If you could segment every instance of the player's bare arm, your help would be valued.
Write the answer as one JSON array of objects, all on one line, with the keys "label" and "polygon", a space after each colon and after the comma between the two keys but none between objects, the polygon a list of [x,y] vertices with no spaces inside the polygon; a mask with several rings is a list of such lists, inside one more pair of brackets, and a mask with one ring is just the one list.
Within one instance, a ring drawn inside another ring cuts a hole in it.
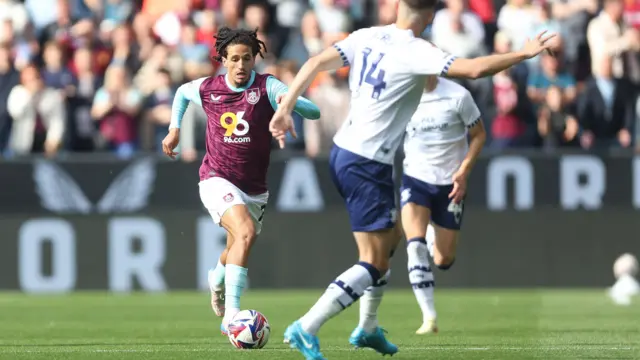
[{"label": "player's bare arm", "polygon": [[467,180],[486,141],[486,131],[482,120],[480,119],[468,130],[469,138],[469,149],[459,169],[453,176],[453,188],[449,198],[452,198],[456,203],[460,203],[463,200],[466,193],[467,184]]},{"label": "player's bare arm", "polygon": [[297,137],[293,124],[291,113],[294,109],[298,98],[305,92],[318,73],[323,71],[336,70],[344,66],[344,61],[338,51],[335,48],[331,47],[326,49],[320,54],[309,59],[302,67],[295,77],[286,94],[280,101],[278,108],[271,121],[270,126],[270,130],[274,138],[278,140],[280,148],[284,148],[286,132],[290,132],[293,137]]},{"label": "player's bare arm", "polygon": [[556,45],[551,40],[555,38],[557,34],[547,34],[543,31],[535,37],[528,40],[520,51],[503,54],[497,54],[470,59],[456,58],[450,66],[446,74],[448,77],[461,78],[468,78],[475,79],[492,75],[509,68],[519,63],[536,56],[544,51],[549,51]]}]

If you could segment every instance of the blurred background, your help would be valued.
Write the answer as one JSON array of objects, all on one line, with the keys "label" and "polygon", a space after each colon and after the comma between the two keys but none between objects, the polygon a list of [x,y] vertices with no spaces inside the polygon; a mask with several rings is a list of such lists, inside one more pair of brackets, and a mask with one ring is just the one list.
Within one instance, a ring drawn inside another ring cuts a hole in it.
[{"label": "blurred background", "polygon": [[[215,226],[201,206],[197,191],[197,170],[204,151],[205,114],[191,105],[183,122],[178,162],[167,162],[161,155],[161,142],[167,131],[175,88],[185,82],[225,70],[211,60],[214,35],[221,26],[257,28],[269,51],[256,68],[289,83],[305,60],[358,28],[394,22],[394,0],[0,0],[0,247],[0,288],[33,291],[67,291],[75,289],[150,290],[206,288],[206,270],[214,265],[225,240],[221,229]],[[560,34],[561,41],[553,56],[546,54],[491,77],[462,83],[472,93],[481,110],[489,136],[487,147],[472,176],[460,256],[456,265],[439,283],[454,286],[604,286],[614,281],[610,265],[623,252],[638,253],[636,209],[640,206],[640,161],[633,155],[640,150],[640,30],[640,0],[446,0],[440,4],[429,37],[436,45],[455,55],[471,57],[519,49],[526,39],[545,29]],[[287,150],[274,152],[270,179],[271,197],[263,233],[252,260],[252,287],[323,287],[343,265],[352,263],[355,253],[343,205],[330,180],[326,158],[332,138],[348,111],[347,67],[336,72],[318,75],[306,95],[323,110],[320,122],[296,118],[298,139],[289,139]],[[398,283],[407,284],[403,271],[405,255],[400,251],[396,262]],[[315,270],[304,276],[293,270],[311,264]]]}]

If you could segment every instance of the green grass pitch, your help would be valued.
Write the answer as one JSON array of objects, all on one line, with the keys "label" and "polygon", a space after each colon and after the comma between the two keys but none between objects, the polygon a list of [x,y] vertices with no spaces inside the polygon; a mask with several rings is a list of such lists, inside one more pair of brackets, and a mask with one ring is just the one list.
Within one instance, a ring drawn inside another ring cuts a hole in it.
[{"label": "green grass pitch", "polygon": [[[208,293],[190,293],[111,295],[100,293],[80,293],[57,296],[30,296],[13,293],[0,293],[0,359],[205,359],[209,360],[258,359],[272,360],[303,359],[300,355],[282,343],[284,328],[309,308],[322,290],[310,291],[249,291],[243,299],[243,307],[257,309],[266,315],[272,327],[270,342],[265,349],[240,351],[232,348],[227,339],[219,333],[219,321],[210,310]],[[635,303],[627,307],[614,307],[601,290],[437,290],[436,302],[439,313],[440,334],[428,336],[413,335],[422,320],[412,293],[408,291],[389,291],[381,307],[380,322],[389,332],[389,338],[401,347],[394,360],[415,359],[640,359],[640,304]],[[375,359],[380,357],[370,350],[352,350],[346,340],[357,322],[358,305],[332,320],[319,332],[322,349],[327,359]]]}]

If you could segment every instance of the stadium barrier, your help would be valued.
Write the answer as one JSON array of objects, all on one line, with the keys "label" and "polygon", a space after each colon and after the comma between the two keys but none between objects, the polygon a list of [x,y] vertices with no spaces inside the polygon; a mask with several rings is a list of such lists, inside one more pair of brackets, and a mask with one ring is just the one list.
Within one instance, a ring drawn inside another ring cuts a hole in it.
[{"label": "stadium barrier", "polygon": [[[225,233],[210,221],[200,202],[197,184],[198,163],[167,162],[154,156],[124,161],[85,159],[70,159],[56,162],[42,159],[0,163],[0,289],[33,292],[61,292],[90,289],[106,289],[120,292],[206,288],[206,273],[224,247]],[[473,287],[583,287],[606,286],[612,283],[612,262],[622,252],[640,253],[640,242],[634,237],[640,229],[637,212],[640,207],[640,157],[562,154],[530,156],[514,155],[488,156],[479,161],[469,182],[469,195],[465,203],[464,229],[455,266],[446,273],[435,273],[438,286]],[[250,286],[265,288],[322,288],[342,270],[356,260],[356,251],[341,199],[333,187],[326,159],[293,158],[274,159],[269,176],[271,193],[263,230],[250,261]],[[406,257],[402,244],[393,261],[392,287],[407,286]]]}]

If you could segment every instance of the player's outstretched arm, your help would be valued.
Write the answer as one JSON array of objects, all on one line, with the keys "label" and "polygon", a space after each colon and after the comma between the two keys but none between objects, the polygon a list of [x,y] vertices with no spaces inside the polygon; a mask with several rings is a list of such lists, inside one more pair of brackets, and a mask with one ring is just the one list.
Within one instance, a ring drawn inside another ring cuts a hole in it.
[{"label": "player's outstretched arm", "polygon": [[551,40],[557,35],[555,34],[546,35],[546,31],[543,31],[534,38],[527,41],[521,51],[479,57],[471,59],[457,58],[451,63],[446,74],[447,77],[475,79],[492,75],[509,68],[514,65],[536,56],[543,51],[549,51],[554,45]]},{"label": "player's outstretched arm", "polygon": [[[277,110],[279,103],[289,91],[287,86],[279,80],[272,76],[268,78],[266,83],[268,96],[271,104],[274,110]],[[300,95],[297,99],[293,110],[305,119],[316,120],[320,118],[320,110],[318,106],[311,101],[301,96]]]},{"label": "player's outstretched arm", "polygon": [[286,95],[282,98],[278,107],[270,123],[269,128],[273,136],[279,143],[280,148],[284,148],[286,135],[289,131],[294,138],[298,138],[293,125],[293,120],[290,113],[294,110],[300,96],[309,86],[318,73],[322,71],[336,70],[345,65],[346,61],[343,55],[336,46],[325,50],[320,54],[308,60],[302,67],[295,77]]},{"label": "player's outstretched arm", "polygon": [[202,107],[199,91],[200,86],[205,78],[201,78],[182,85],[177,90],[172,105],[171,120],[169,128],[169,133],[162,142],[163,152],[168,156],[173,159],[179,154],[173,151],[178,145],[180,137],[180,128],[182,120],[190,102],[193,102]]},{"label": "player's outstretched arm", "polygon": [[278,108],[278,112],[289,114],[295,109],[298,99],[307,89],[318,74],[323,71],[337,70],[345,65],[345,61],[342,54],[334,47],[329,47],[319,54],[307,60],[295,77],[290,86],[287,93],[281,101]]}]

